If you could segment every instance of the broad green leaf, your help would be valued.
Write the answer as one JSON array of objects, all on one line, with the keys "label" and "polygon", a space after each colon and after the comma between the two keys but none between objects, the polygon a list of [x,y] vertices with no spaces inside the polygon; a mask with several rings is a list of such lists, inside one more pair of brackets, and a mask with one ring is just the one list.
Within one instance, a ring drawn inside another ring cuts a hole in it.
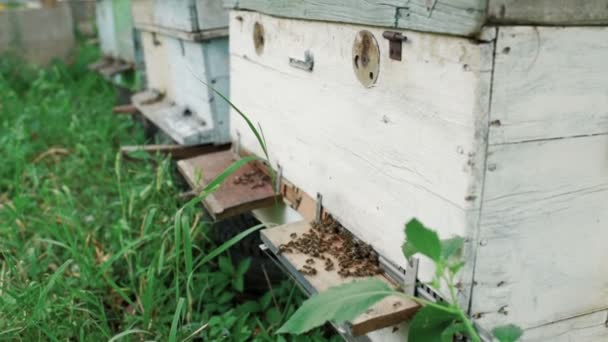
[{"label": "broad green leaf", "polygon": [[410,324],[410,327],[408,335],[408,342],[442,342],[442,332],[452,325],[457,319],[457,315],[445,311],[431,306],[425,306],[416,313]]},{"label": "broad green leaf", "polygon": [[[406,225],[405,234],[406,232],[406,245],[410,245],[413,247],[403,248],[409,251],[416,251],[428,257],[437,263],[441,262],[442,248],[439,238],[436,232],[425,227],[421,222],[416,219],[411,219]],[[412,255],[406,256],[408,258]]]},{"label": "broad green leaf", "polygon": [[240,292],[243,292],[244,290],[244,279],[242,275],[236,275],[236,277],[232,280],[232,284],[233,288]]},{"label": "broad green leaf", "polygon": [[448,268],[452,274],[456,275],[465,264],[465,262],[463,261],[461,261],[454,264],[448,266]]},{"label": "broad green leaf", "polygon": [[234,267],[232,263],[228,257],[223,256],[219,258],[219,267],[222,272],[227,275],[231,275],[235,273],[235,271]]},{"label": "broad green leaf", "polygon": [[442,256],[444,260],[446,260],[455,255],[459,253],[462,248],[464,241],[465,240],[461,237],[454,237],[449,239],[441,240],[442,250]]},{"label": "broad green leaf", "polygon": [[454,340],[454,336],[455,334],[459,334],[466,335],[466,328],[464,324],[460,323],[454,322],[444,330],[441,334],[441,341],[444,342],[453,342]]},{"label": "broad green leaf", "polygon": [[519,327],[515,325],[509,324],[511,325],[506,325],[497,327],[492,330],[493,336],[497,338],[501,342],[514,342],[519,340],[523,334],[523,330]]},{"label": "broad green leaf", "polygon": [[242,260],[239,264],[236,271],[237,275],[244,275],[247,271],[249,268],[251,263],[251,259],[249,258],[245,258],[247,259]]},{"label": "broad green leaf", "polygon": [[275,326],[279,324],[281,322],[282,316],[279,310],[275,307],[271,307],[266,313],[266,319],[270,324]]},{"label": "broad green leaf", "polygon": [[335,321],[339,323],[353,319],[362,313],[375,303],[388,296],[397,293],[385,283],[377,279],[365,279],[367,280],[358,281],[331,288],[308,299],[302,305],[279,330],[278,333],[284,333],[301,334],[321,325],[327,321]]}]

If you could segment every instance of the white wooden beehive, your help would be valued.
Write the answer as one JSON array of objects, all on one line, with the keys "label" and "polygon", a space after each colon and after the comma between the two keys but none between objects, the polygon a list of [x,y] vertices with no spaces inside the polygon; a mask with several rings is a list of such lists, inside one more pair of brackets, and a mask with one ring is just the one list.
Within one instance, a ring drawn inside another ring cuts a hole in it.
[{"label": "white wooden beehive", "polygon": [[[228,64],[227,11],[222,9],[220,0],[172,1],[135,0],[133,4],[135,26],[140,32],[144,57],[147,91],[134,96],[134,101],[141,111],[158,126],[180,144],[191,145],[208,143],[221,144],[229,142],[228,104],[220,100],[205,83],[213,87],[227,96],[229,91]],[[150,92],[163,95],[156,98],[161,102],[152,105],[150,98],[156,96]]]},{"label": "white wooden beehive", "polygon": [[[404,223],[413,217],[438,230],[443,239],[455,234],[466,237],[460,296],[477,322],[486,329],[511,322],[525,328],[525,341],[608,341],[608,139],[608,26],[608,8],[605,1],[527,1],[521,0],[387,1],[285,1],[242,0],[225,2],[231,8],[230,29],[231,100],[262,127],[272,162],[281,166],[283,176],[310,195],[323,194],[323,206],[352,232],[394,262],[406,266],[401,250]],[[246,149],[263,156],[254,135],[236,112],[232,112],[231,135]],[[386,31],[403,34],[401,61],[390,58],[389,41],[382,36]],[[394,334],[388,329],[369,335],[373,341],[400,341],[406,329]],[[427,281],[433,270],[424,264],[419,277]]]}]

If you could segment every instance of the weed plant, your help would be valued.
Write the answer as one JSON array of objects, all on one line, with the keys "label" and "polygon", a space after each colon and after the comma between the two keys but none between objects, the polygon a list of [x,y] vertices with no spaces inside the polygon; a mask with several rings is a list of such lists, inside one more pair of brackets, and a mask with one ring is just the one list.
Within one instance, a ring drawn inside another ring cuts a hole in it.
[{"label": "weed plant", "polygon": [[[0,59],[0,240],[0,340],[45,341],[117,341],[178,341],[191,340],[214,341],[324,341],[328,339],[319,328],[304,336],[279,336],[274,334],[304,299],[293,283],[286,281],[263,294],[249,294],[244,291],[243,276],[249,261],[232,262],[229,250],[213,259],[209,257],[217,246],[208,238],[210,226],[198,206],[184,206],[179,197],[180,189],[172,163],[161,156],[140,156],[145,162],[125,162],[117,153],[120,145],[145,143],[143,132],[129,117],[113,115],[111,110],[116,94],[109,83],[87,70],[87,65],[99,57],[96,48],[84,46],[71,66],[56,63],[44,69],[34,68],[9,57]],[[178,225],[174,219],[181,207]]]}]

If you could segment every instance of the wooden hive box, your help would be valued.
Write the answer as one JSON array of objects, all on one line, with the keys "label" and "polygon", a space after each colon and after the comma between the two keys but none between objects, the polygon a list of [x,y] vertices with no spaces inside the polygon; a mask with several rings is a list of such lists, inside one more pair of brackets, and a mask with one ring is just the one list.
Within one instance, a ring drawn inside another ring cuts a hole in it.
[{"label": "wooden hive box", "polygon": [[[220,0],[180,1],[172,1],[134,0],[133,7],[135,26],[140,31],[147,84],[145,93],[134,95],[133,101],[140,111],[178,143],[188,145],[211,143],[222,144],[229,142],[228,104],[221,100],[206,84],[210,85],[227,96],[229,91],[228,64],[227,11],[222,8]],[[159,93],[158,100],[164,101],[165,105],[152,107],[153,102],[148,101],[150,92]]]},{"label": "wooden hive box", "polygon": [[[414,216],[437,230],[444,239],[456,234],[467,238],[463,255],[466,265],[460,276],[460,298],[471,315],[486,329],[511,322],[525,328],[525,341],[607,341],[608,287],[608,90],[608,9],[603,1],[529,1],[519,0],[355,1],[242,0],[225,2],[230,11],[231,100],[262,127],[273,165],[281,165],[282,175],[309,195],[322,194],[324,207],[353,233],[400,266],[406,266],[401,250],[404,223]],[[231,135],[245,149],[263,155],[254,135],[236,112],[232,112]],[[400,341],[405,329],[393,334],[390,329],[368,335],[373,341]],[[419,278],[429,280],[433,271],[429,264],[422,263]]]},{"label": "wooden hive box", "polygon": [[133,21],[131,11],[131,0],[97,0],[96,7],[96,19],[101,49],[103,54],[108,57],[121,60],[130,63],[135,63],[135,51],[133,33]]}]

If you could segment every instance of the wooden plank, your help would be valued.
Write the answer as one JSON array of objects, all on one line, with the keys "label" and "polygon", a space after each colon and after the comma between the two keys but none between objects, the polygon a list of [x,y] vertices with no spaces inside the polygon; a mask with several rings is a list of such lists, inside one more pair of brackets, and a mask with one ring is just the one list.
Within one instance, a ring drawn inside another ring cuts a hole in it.
[{"label": "wooden plank", "polygon": [[136,107],[135,106],[131,104],[126,104],[128,105],[121,105],[113,107],[112,112],[116,114],[135,114],[138,112]]},{"label": "wooden plank", "polygon": [[[404,31],[409,43],[404,46],[404,60],[399,62],[388,59],[388,42],[381,40],[383,29],[350,25],[281,19],[247,11],[234,11],[231,20],[231,100],[262,127],[273,165],[281,164],[284,176],[309,195],[322,193],[324,206],[351,231],[397,264],[406,265],[401,250],[404,223],[414,215],[438,230],[444,238],[456,234],[467,237],[472,226],[468,220],[476,217],[480,192],[475,179],[485,154],[477,153],[485,137],[479,121],[487,120],[488,101],[485,95],[491,72],[492,44],[475,44],[466,39]],[[358,30],[368,29],[379,40],[380,72],[377,84],[371,88],[362,87],[353,73],[352,45]],[[253,134],[236,112],[231,112],[233,141],[240,133],[242,146],[261,156],[262,152]],[[290,67],[288,61],[289,56],[301,56],[308,49],[314,52],[315,64],[313,73]],[[254,22],[262,24],[266,32],[265,47],[261,55],[257,55],[252,39]],[[422,264],[421,277],[427,281],[432,274],[430,265]]]},{"label": "wooden plank", "polygon": [[587,0],[583,1],[579,0],[489,0],[488,11],[489,21],[493,23],[508,24],[562,25],[599,25],[608,23],[608,7],[605,0]]},{"label": "wooden plank", "polygon": [[[225,180],[217,190],[204,199],[203,203],[211,215],[218,220],[250,211],[257,208],[272,206],[277,199],[270,181],[266,176],[250,164],[246,164]],[[178,161],[177,165],[180,172],[194,190],[198,192],[218,176],[235,161],[234,154],[230,150],[207,154],[193,158]],[[251,183],[243,181],[252,179]]]},{"label": "wooden plank", "polygon": [[226,0],[224,4],[228,8],[251,10],[280,17],[349,23],[416,30],[465,36],[475,36],[480,30],[484,22],[487,0],[342,0]]},{"label": "wooden plank", "polygon": [[220,28],[211,30],[190,32],[173,29],[169,28],[161,27],[154,25],[150,25],[139,23],[135,25],[139,30],[156,33],[172,37],[189,41],[201,42],[207,40],[224,37],[228,37],[228,28]]},{"label": "wooden plank", "polygon": [[125,72],[130,71],[134,69],[134,65],[131,63],[123,61],[118,59],[114,59],[112,63],[102,66],[96,70],[103,76],[108,79],[112,78],[115,75]]},{"label": "wooden plank", "polygon": [[222,0],[174,0],[170,1],[162,0],[155,0],[155,25],[181,31],[192,32],[210,30],[227,27],[227,22],[228,18],[226,10],[222,8]]},{"label": "wooden plank", "polygon": [[165,154],[170,155],[172,159],[177,160],[187,159],[204,154],[228,149],[229,145],[218,146],[209,144],[203,145],[186,146],[174,144],[163,144],[159,145],[129,145],[120,147],[120,151],[123,156],[128,156],[133,153],[138,152],[144,152],[152,155],[161,154]]},{"label": "wooden plank", "polygon": [[[380,301],[350,323],[353,336],[360,336],[376,330],[396,325],[411,318],[420,307],[416,302],[396,296],[390,296]],[[330,288],[355,281],[360,278],[350,276],[344,277],[338,274],[338,259],[326,253],[325,258],[330,258],[335,266],[334,270],[327,270],[323,265],[324,261],[319,258],[311,258],[311,256],[294,251],[280,253],[289,263],[297,274],[297,279],[303,282],[306,288],[311,289],[313,293],[323,292]],[[299,237],[310,231],[312,226],[306,221],[302,221],[262,230],[261,235],[263,240],[273,253],[279,253],[279,246],[286,244],[292,240],[292,233]],[[315,260],[316,275],[308,275],[295,271],[303,268],[310,259]],[[382,275],[373,276],[383,281],[394,287],[395,285]]]},{"label": "wooden plank", "polygon": [[488,153],[488,169],[482,206],[480,239],[475,274],[475,284],[472,299],[472,315],[481,315],[480,323],[487,328],[506,323],[517,324],[524,328],[530,328],[608,308],[608,249],[605,244],[608,238],[608,134],[586,137],[490,146]]},{"label": "wooden plank", "polygon": [[608,70],[605,66],[608,55],[608,27],[571,27],[567,28],[547,27],[499,27],[493,90],[490,139],[490,144],[496,144],[604,133],[608,132],[608,93],[606,89]]}]

